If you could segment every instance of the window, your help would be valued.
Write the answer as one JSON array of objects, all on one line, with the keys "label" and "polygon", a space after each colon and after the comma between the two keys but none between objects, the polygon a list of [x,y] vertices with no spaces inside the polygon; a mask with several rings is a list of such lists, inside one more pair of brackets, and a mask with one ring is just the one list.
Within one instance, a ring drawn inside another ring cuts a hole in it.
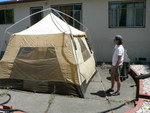
[{"label": "window", "polygon": [[13,24],[14,22],[14,10],[12,9],[7,9],[5,10],[0,10],[0,24]]},{"label": "window", "polygon": [[88,60],[90,58],[90,54],[86,46],[81,38],[78,38],[78,41],[80,45],[81,49],[81,51],[84,61]]},{"label": "window", "polygon": [[21,47],[15,59],[13,64],[13,68],[11,74],[14,78],[16,77],[20,79],[24,79],[41,80],[46,80],[53,81],[55,80],[60,81],[64,80],[61,70],[59,62],[57,56],[56,51],[54,47]]},{"label": "window", "polygon": [[[80,22],[82,22],[82,5],[80,4],[67,4],[65,5],[52,5],[51,7],[55,9],[59,10],[65,13],[74,18]],[[68,23],[69,24],[72,26],[73,26],[78,29],[82,29],[79,23],[78,23],[72,19],[62,14],[63,17]]]},{"label": "window", "polygon": [[146,10],[145,6],[145,2],[110,2],[109,5],[109,26],[110,28],[121,27],[130,27],[134,28],[135,27],[145,27],[145,8]]},{"label": "window", "polygon": [[[31,17],[31,25],[33,25],[39,21],[43,18],[43,12],[41,12],[36,14],[32,16]],[[31,15],[32,14],[37,12],[43,10],[43,7],[32,7],[30,10]]]},{"label": "window", "polygon": [[51,59],[56,57],[55,48],[53,47],[24,47],[20,48],[20,49],[18,53],[17,58],[24,59],[32,60],[47,59]]}]

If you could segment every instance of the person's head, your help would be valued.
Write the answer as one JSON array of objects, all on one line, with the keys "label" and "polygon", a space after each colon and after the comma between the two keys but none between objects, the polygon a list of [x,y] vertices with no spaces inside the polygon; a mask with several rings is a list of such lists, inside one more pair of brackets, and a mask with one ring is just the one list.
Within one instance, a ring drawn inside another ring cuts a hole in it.
[{"label": "person's head", "polygon": [[120,45],[124,42],[122,42],[123,37],[120,35],[116,35],[114,38],[114,42],[116,45]]}]

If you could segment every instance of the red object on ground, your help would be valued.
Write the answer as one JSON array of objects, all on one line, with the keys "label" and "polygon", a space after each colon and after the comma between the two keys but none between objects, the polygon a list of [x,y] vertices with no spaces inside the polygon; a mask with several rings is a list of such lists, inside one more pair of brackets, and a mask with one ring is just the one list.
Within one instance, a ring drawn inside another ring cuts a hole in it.
[{"label": "red object on ground", "polygon": [[7,104],[3,104],[5,105],[1,105],[0,108],[1,109],[12,109],[12,106]]},{"label": "red object on ground", "polygon": [[133,113],[139,110],[142,106],[143,102],[149,101],[149,99],[138,98],[140,99],[137,101],[137,105],[135,106],[136,107],[131,110],[127,112],[124,113]]},{"label": "red object on ground", "polygon": [[[139,96],[144,96],[149,98],[150,96],[150,94],[146,94],[142,93],[144,92],[143,86],[144,88],[144,83],[143,85],[144,80],[142,79],[140,79],[139,82]],[[136,71],[132,68],[131,69],[132,73],[136,76],[140,76],[141,74]]]},{"label": "red object on ground", "polygon": [[[134,108],[131,110],[127,112],[124,113],[134,113],[134,112],[139,110],[142,106],[143,102],[148,101],[150,100],[146,98],[138,98],[138,101],[136,101],[136,105],[135,108]],[[150,95],[144,94],[143,93],[143,86],[144,88],[143,84],[143,80],[141,78],[139,81],[139,97],[142,96],[147,96],[148,97],[149,96],[150,98]],[[132,67],[131,69],[131,73],[135,76],[139,76],[142,74],[140,74],[133,69]]]},{"label": "red object on ground", "polygon": [[12,109],[12,106],[7,104],[4,104],[3,107],[3,109]]},{"label": "red object on ground", "polygon": [[24,113],[26,112],[16,111],[14,112],[12,113]]},{"label": "red object on ground", "polygon": [[[10,109],[14,108],[10,105],[6,104],[2,105],[1,104],[0,109]],[[11,113],[24,113],[26,112],[16,111],[14,112]]]}]

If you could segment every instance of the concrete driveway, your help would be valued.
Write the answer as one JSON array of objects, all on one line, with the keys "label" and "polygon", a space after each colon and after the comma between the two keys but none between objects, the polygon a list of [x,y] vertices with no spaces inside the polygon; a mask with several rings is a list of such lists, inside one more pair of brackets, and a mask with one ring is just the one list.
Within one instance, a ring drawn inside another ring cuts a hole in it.
[{"label": "concrete driveway", "polygon": [[[11,96],[11,99],[8,104],[12,105],[14,109],[20,109],[25,111],[29,113],[104,113],[108,112],[112,113],[122,113],[128,111],[133,108],[134,108],[134,104],[133,103],[129,104],[125,104],[127,100],[128,101],[135,99],[136,95],[136,90],[135,83],[131,77],[130,77],[126,80],[122,82],[121,90],[121,94],[118,96],[111,96],[111,95],[107,93],[107,99],[103,89],[108,90],[106,89],[110,88],[110,83],[108,71],[108,67],[97,67],[98,72],[99,70],[99,75],[98,73],[94,76],[87,89],[84,99],[71,96],[67,96],[55,95],[38,93],[28,92],[16,90],[8,90],[8,92]],[[9,97],[0,97],[0,103],[4,102]],[[7,92],[7,90],[1,90],[0,92]],[[111,112],[110,109],[114,109]]]}]

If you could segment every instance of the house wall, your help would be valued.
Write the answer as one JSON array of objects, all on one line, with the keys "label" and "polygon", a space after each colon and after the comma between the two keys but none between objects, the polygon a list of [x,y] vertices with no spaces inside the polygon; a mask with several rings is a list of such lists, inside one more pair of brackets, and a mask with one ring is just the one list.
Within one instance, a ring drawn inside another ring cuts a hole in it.
[{"label": "house wall", "polygon": [[[90,35],[97,59],[97,61],[104,62],[110,62],[113,50],[113,46],[114,46],[112,38],[113,37],[117,34],[123,35],[124,39],[124,47],[126,48],[131,59],[134,61],[136,57],[145,57],[150,63],[150,48],[149,50],[150,44],[150,21],[149,23],[150,17],[150,0],[146,0],[146,27],[144,28],[109,28],[108,25],[108,2],[111,1],[122,1],[120,0],[47,0],[46,2],[26,3],[18,4],[6,5],[0,6],[0,9],[7,9],[13,8],[15,13],[15,22],[16,22],[24,17],[28,16],[30,13],[30,7],[41,6],[43,6],[43,9],[49,8],[51,4],[52,5],[58,4],[77,3],[82,3],[83,12],[82,17],[83,15],[83,24],[87,26],[89,30],[88,34]],[[30,21],[29,19],[25,21],[23,22],[25,23],[20,24],[9,31],[16,32],[20,31],[30,26]],[[1,40],[5,29],[11,25],[0,25],[0,35]]]}]

